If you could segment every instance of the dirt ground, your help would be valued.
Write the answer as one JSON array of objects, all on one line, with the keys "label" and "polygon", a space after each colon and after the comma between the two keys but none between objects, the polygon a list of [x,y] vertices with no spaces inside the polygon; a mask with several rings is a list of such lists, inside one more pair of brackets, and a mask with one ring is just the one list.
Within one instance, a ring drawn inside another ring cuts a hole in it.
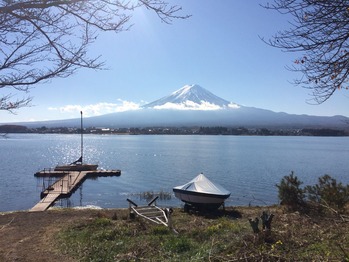
[{"label": "dirt ground", "polygon": [[[0,212],[0,262],[15,261],[34,262],[49,261],[70,262],[77,261],[58,250],[54,235],[63,229],[75,224],[82,224],[86,221],[94,220],[98,217],[106,217],[111,218],[115,216],[120,217],[128,217],[128,209],[86,209],[58,208],[49,210],[42,212],[30,212],[26,211],[10,212]],[[251,212],[254,214],[260,211],[259,208],[254,209],[248,208],[243,208],[245,215]]]},{"label": "dirt ground", "polygon": [[[75,261],[61,253],[55,248],[54,239],[54,234],[61,229],[75,222],[93,219],[99,215],[102,210],[83,210],[66,209],[62,210],[53,210],[42,212],[12,212],[0,213],[0,261],[4,262],[11,261],[70,261]],[[117,211],[113,210],[103,210],[104,214],[112,216]]]}]

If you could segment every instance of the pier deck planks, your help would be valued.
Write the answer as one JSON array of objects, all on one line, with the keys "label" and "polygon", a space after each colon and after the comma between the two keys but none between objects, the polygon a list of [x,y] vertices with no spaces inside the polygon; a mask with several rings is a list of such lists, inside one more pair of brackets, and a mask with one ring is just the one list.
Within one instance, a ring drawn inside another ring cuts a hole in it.
[{"label": "pier deck planks", "polygon": [[60,194],[56,193],[51,193],[53,194],[49,194],[46,196],[38,203],[32,208],[29,210],[32,212],[44,211],[50,207],[54,201],[58,198]]},{"label": "pier deck planks", "polygon": [[[119,170],[97,170],[95,171],[76,171],[66,172],[66,174],[47,188],[43,191],[43,195],[45,195],[41,201],[28,211],[34,212],[47,210],[58,198],[66,196],[72,193],[84,180],[88,176],[119,176],[122,172]],[[50,176],[50,172],[43,171],[44,176]],[[52,171],[51,175],[54,176],[57,175]],[[37,174],[41,172],[35,173]]]}]

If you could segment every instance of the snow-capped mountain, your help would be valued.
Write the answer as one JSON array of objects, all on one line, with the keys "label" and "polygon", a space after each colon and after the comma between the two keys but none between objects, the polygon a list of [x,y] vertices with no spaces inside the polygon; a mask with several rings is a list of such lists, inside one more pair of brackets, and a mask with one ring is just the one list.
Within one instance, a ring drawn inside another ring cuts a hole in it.
[{"label": "snow-capped mountain", "polygon": [[[259,128],[290,128],[294,129],[303,128],[339,128],[348,129],[349,118],[342,116],[335,116],[329,117],[321,116],[299,115],[289,114],[280,112],[278,113],[265,109],[243,106],[230,102],[219,97],[198,85],[187,85],[167,96],[153,102],[145,105],[137,110],[132,110],[108,114],[86,118],[84,122],[85,127],[111,127],[118,128],[122,127],[126,128],[135,127],[159,127],[222,126],[236,127]],[[81,122],[76,119],[65,120],[19,123],[31,127],[40,126],[55,127],[70,127],[75,126]]]},{"label": "snow-capped mountain", "polygon": [[234,103],[232,103],[217,96],[200,86],[196,84],[192,85],[186,85],[180,89],[167,96],[148,104],[145,105],[141,108],[164,109],[192,110],[213,110],[229,108],[239,108],[240,106]]}]

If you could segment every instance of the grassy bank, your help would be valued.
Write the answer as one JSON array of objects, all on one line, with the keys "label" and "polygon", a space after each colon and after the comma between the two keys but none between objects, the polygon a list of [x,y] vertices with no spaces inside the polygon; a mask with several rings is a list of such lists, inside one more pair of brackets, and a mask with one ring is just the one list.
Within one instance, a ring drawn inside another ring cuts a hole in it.
[{"label": "grassy bank", "polygon": [[[238,208],[228,208],[215,214],[201,213],[186,213],[181,209],[175,209],[172,216],[174,227],[178,234],[163,226],[155,225],[141,219],[129,219],[128,210],[99,211],[92,217],[77,222],[59,230],[56,236],[55,245],[59,252],[80,261],[349,261],[349,225],[344,219],[330,215],[303,215],[297,212],[289,213],[278,207],[240,207]],[[248,218],[260,217],[263,211],[274,214],[271,231],[267,233],[262,230],[258,233],[254,233],[249,222]]]}]

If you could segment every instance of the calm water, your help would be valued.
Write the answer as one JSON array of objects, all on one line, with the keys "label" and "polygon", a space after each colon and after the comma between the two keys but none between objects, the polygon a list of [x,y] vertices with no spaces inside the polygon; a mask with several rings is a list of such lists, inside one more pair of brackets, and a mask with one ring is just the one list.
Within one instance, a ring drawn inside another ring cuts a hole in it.
[{"label": "calm water", "polygon": [[[297,137],[191,136],[120,136],[84,135],[84,154],[86,162],[98,163],[101,168],[110,169],[121,169],[123,174],[119,177],[99,178],[95,180],[87,179],[80,189],[75,192],[69,200],[58,204],[64,206],[68,204],[74,206],[95,206],[107,208],[128,206],[125,198],[130,198],[139,203],[143,201],[140,196],[144,192],[172,192],[172,187],[186,183],[201,172],[213,181],[219,183],[232,192],[231,197],[227,200],[226,205],[270,205],[278,202],[275,184],[280,182],[281,178],[293,171],[306,185],[316,183],[319,176],[329,174],[345,184],[349,183],[349,138]],[[0,211],[23,210],[29,209],[39,201],[42,182],[33,175],[36,171],[59,164],[68,163],[77,159],[80,154],[80,135],[9,134],[7,139],[0,139]],[[181,202],[173,196],[169,200],[157,202],[163,206],[180,206]]]}]

